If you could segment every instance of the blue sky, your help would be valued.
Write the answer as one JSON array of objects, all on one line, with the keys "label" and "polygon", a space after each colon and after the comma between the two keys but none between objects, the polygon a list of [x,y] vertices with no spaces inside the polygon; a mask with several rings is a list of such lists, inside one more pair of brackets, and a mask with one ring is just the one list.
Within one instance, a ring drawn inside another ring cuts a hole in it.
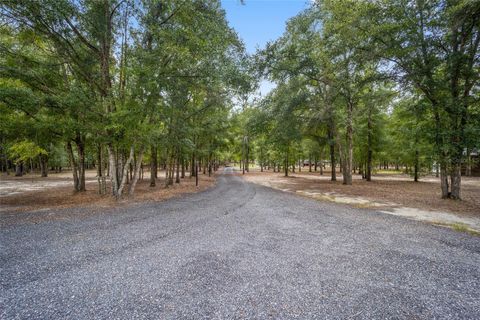
[{"label": "blue sky", "polygon": [[[230,26],[236,30],[239,36],[244,42],[246,46],[247,52],[251,54],[255,52],[256,48],[263,48],[268,41],[274,40],[283,34],[287,20],[297,14],[308,6],[310,0],[246,0],[244,5],[240,4],[240,0],[222,0],[221,3],[226,12],[227,19]],[[263,81],[260,90],[263,96],[274,86],[270,83]]]}]

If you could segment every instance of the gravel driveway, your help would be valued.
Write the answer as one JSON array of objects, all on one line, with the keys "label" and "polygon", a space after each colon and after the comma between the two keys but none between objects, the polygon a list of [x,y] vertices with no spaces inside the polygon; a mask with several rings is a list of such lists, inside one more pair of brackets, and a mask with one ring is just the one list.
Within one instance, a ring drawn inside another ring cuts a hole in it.
[{"label": "gravel driveway", "polygon": [[[371,211],[307,199],[245,182],[238,176],[225,174],[220,176],[216,187],[205,192],[159,203],[138,204],[76,219],[59,219],[36,224],[21,222],[4,224],[0,236],[0,319],[305,319],[385,319],[459,319],[480,317],[480,238],[443,228]],[[61,215],[62,211],[47,213]],[[11,219],[5,214],[0,219]]]}]

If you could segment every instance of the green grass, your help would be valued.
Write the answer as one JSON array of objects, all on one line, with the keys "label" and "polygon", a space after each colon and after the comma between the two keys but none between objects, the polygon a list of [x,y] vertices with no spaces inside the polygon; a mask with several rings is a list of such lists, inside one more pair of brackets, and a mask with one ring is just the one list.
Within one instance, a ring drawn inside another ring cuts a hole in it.
[{"label": "green grass", "polygon": [[436,221],[438,222],[434,222],[435,224],[451,228],[456,231],[461,232],[468,233],[475,236],[480,236],[480,232],[472,229],[467,226],[467,225],[459,223],[448,223],[440,222]]},{"label": "green grass", "polygon": [[473,230],[462,224],[460,224],[456,223],[451,225],[454,230],[461,232],[466,232],[472,235],[479,236],[480,236],[480,232]]},{"label": "green grass", "polygon": [[395,175],[404,173],[400,170],[375,170],[374,173],[377,174],[390,174]]}]

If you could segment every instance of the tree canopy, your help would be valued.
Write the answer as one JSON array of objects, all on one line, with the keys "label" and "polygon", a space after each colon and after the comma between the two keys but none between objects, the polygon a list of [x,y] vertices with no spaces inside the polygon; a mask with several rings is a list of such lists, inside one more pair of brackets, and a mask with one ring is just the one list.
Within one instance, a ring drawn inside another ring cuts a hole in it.
[{"label": "tree canopy", "polygon": [[[239,160],[245,173],[253,163],[286,174],[306,164],[322,170],[329,165],[332,182],[336,180],[339,165],[344,184],[352,184],[352,174],[358,172],[369,182],[376,168],[392,166],[411,174],[416,182],[425,174],[438,173],[443,198],[461,199],[461,176],[470,172],[472,150],[480,150],[480,114],[479,91],[480,63],[480,5],[479,1],[453,0],[414,1],[406,0],[364,1],[346,0],[317,0],[288,22],[284,34],[251,56],[247,55],[242,42],[227,22],[220,1],[130,0],[6,0],[0,4],[0,120],[2,171],[15,166],[17,174],[37,162],[45,176],[49,167],[71,166],[75,191],[85,191],[85,167],[96,167],[100,193],[107,193],[107,184],[113,196],[132,195],[144,163],[150,166],[150,186],[155,186],[159,164],[166,168],[166,184],[179,183],[187,169],[194,177],[200,168],[210,173],[221,163]],[[277,85],[268,95],[254,98],[258,82],[265,78]]]}]

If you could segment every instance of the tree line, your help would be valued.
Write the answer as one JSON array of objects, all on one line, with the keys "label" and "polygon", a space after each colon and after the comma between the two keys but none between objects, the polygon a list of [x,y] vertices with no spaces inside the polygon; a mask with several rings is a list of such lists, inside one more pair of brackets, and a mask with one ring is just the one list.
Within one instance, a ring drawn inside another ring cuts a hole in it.
[{"label": "tree line", "polygon": [[229,27],[219,1],[175,0],[150,1],[114,0],[48,0],[42,1],[20,0],[5,0],[0,6],[0,123],[2,163],[2,171],[15,167],[19,176],[25,168],[41,167],[42,175],[47,175],[49,166],[59,170],[68,164],[72,169],[75,191],[85,191],[85,169],[89,164],[97,169],[98,189],[103,195],[109,188],[112,195],[118,198],[127,193],[132,196],[145,162],[150,164],[151,186],[155,186],[159,164],[166,168],[166,185],[179,182],[187,168],[195,177],[199,167],[210,171],[218,165],[218,156],[230,141],[221,133],[227,131],[233,98],[249,90],[251,80],[247,72],[247,61],[243,45],[234,30]]},{"label": "tree line", "polygon": [[[383,1],[317,0],[288,22],[285,33],[252,56],[247,55],[236,33],[228,25],[219,1],[134,0],[5,0],[0,4],[0,121],[2,170],[39,167],[45,175],[49,166],[58,171],[67,164],[72,167],[75,191],[85,191],[85,168],[96,167],[100,194],[109,188],[115,197],[133,193],[144,162],[149,164],[151,185],[155,186],[159,164],[166,169],[166,185],[177,182],[188,172],[195,177],[199,166],[209,172],[225,161],[240,161],[245,172],[253,162],[286,174],[305,163],[323,172],[324,164],[340,168],[343,184],[352,184],[352,174],[358,173],[369,182],[376,166],[402,168],[417,181],[422,175],[434,172],[440,177],[442,198],[461,199],[461,173],[469,174],[474,163],[472,152],[480,149],[479,54],[480,2],[459,0],[387,0]],[[263,78],[277,84],[269,94],[259,99],[251,99],[255,89]],[[337,180],[337,170],[331,170],[331,180]]]},{"label": "tree line", "polygon": [[[282,37],[271,42],[254,56],[257,75],[276,83],[276,88],[254,106],[246,107],[240,115],[244,136],[249,138],[252,155],[261,165],[284,170],[285,175],[305,158],[317,165],[319,160],[327,162],[334,168],[339,164],[344,184],[352,184],[352,172],[359,172],[365,180],[370,181],[375,164],[392,165],[398,169],[402,167],[414,176],[416,182],[422,174],[437,172],[440,178],[442,198],[460,199],[462,169],[468,175],[473,164],[471,154],[480,147],[479,59],[480,27],[480,1],[422,1],[394,0],[382,1],[318,0],[308,8],[290,20]],[[336,180],[336,170],[331,170],[331,180]],[[244,152],[239,150],[239,156],[248,162]]]}]

